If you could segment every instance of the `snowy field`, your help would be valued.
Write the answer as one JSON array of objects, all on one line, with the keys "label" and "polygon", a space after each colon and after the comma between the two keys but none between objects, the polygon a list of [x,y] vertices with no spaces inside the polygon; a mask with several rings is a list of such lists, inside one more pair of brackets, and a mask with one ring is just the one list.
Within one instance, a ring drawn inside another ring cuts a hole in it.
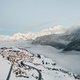
[{"label": "snowy field", "polygon": [[63,53],[62,54],[61,50],[58,50],[52,47],[48,46],[34,45],[29,42],[25,41],[17,41],[13,42],[0,42],[0,47],[12,47],[10,46],[25,48],[27,49],[31,52],[35,54],[41,54],[54,60],[60,65],[65,68],[74,73],[79,74],[80,74],[80,56],[79,52],[74,51]]},{"label": "snowy field", "polygon": [[10,67],[10,63],[6,60],[4,60],[0,55],[0,80],[6,80]]}]

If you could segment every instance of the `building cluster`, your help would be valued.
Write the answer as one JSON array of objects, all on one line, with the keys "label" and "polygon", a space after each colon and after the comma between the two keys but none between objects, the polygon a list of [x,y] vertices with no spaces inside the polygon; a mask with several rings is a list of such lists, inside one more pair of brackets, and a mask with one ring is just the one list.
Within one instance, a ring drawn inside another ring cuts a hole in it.
[{"label": "building cluster", "polygon": [[33,55],[29,52],[25,50],[15,49],[4,49],[1,53],[1,54],[3,57],[4,58],[5,58],[11,62],[16,62],[20,60],[24,60],[32,62],[30,61],[32,61],[32,57]]}]

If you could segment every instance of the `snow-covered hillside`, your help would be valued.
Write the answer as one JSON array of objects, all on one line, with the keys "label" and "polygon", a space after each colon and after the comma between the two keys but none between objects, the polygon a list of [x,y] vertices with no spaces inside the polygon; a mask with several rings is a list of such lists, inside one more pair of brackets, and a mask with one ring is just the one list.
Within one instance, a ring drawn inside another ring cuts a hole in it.
[{"label": "snow-covered hillside", "polygon": [[[0,54],[0,65],[1,63],[0,68],[0,80],[5,80],[3,79],[9,80],[7,79],[14,80],[79,80],[77,79],[78,77],[76,75],[68,71],[57,64],[54,60],[53,58],[53,60],[43,56],[43,55],[38,54],[36,55],[31,53],[27,50],[23,48],[9,48],[3,47],[2,49],[1,47]],[[3,68],[2,67],[6,68],[5,69],[4,73],[5,72],[6,73],[1,74],[3,73],[1,72]],[[5,67],[5,63],[6,61],[6,65]],[[11,66],[11,68],[9,67]],[[10,68],[10,71],[9,69]]]}]

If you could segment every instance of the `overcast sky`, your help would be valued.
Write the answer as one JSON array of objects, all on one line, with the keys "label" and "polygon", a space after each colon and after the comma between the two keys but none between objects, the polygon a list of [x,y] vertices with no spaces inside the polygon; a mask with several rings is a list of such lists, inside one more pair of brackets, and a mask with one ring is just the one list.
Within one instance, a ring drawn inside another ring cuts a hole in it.
[{"label": "overcast sky", "polygon": [[67,27],[68,26],[70,26],[76,24],[80,24],[80,0],[0,0],[0,34],[12,34],[16,32],[31,32],[38,31],[49,26],[45,26],[51,24],[56,25],[61,24]]}]

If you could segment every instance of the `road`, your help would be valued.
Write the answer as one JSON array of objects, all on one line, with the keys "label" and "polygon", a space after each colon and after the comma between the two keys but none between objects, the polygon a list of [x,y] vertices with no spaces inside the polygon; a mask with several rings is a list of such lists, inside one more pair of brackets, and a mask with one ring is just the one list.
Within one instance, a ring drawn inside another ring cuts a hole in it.
[{"label": "road", "polygon": [[22,62],[23,67],[24,66],[27,66],[32,68],[36,70],[38,72],[39,76],[38,80],[41,80],[42,79],[42,75],[40,71],[41,70],[39,70],[36,68],[32,66],[25,64]]},{"label": "road", "polygon": [[10,78],[11,72],[14,64],[12,64],[10,68],[10,70],[6,79],[7,80],[11,79]]},{"label": "road", "polygon": [[[42,75],[40,71],[41,70],[39,70],[36,68],[32,66],[25,64],[23,62],[21,63],[23,66],[27,66],[30,67],[34,69],[38,72],[39,76],[38,80],[41,80],[42,79]],[[10,68],[10,70],[6,79],[7,80],[11,79],[10,78],[11,72],[14,64],[12,64]]]}]

